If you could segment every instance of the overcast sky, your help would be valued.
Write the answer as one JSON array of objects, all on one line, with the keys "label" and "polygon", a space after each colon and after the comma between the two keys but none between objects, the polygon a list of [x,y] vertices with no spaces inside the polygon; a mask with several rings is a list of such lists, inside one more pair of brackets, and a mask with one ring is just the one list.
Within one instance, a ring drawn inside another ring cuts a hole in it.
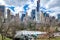
[{"label": "overcast sky", "polygon": [[47,8],[48,9],[52,11],[55,11],[49,15],[56,16],[58,15],[56,14],[60,14],[60,0],[41,0],[41,4],[42,6]]},{"label": "overcast sky", "polygon": [[[0,0],[0,4],[5,5],[8,7],[8,6],[13,6],[13,7],[16,7],[14,8],[15,12],[23,11],[22,10],[25,11],[25,8],[26,10],[29,11],[29,15],[32,9],[32,8],[36,8],[36,2],[37,0]],[[45,8],[48,10],[54,11],[53,13],[50,13],[51,16],[57,16],[57,14],[59,14],[60,13],[60,0],[40,0],[40,6],[44,7]],[[25,5],[26,5],[26,6]],[[24,6],[25,6],[25,7]]]}]

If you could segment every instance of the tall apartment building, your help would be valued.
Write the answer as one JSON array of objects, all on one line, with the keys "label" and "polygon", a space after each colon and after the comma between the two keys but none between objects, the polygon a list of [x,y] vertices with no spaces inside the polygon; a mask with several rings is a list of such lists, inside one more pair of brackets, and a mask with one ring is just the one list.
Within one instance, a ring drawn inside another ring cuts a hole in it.
[{"label": "tall apartment building", "polygon": [[19,13],[17,13],[14,18],[14,20],[17,24],[21,24],[20,23]]},{"label": "tall apartment building", "polygon": [[34,21],[35,17],[36,11],[34,8],[31,13],[31,17]]},{"label": "tall apartment building", "polygon": [[5,22],[5,19],[4,21],[5,17],[5,6],[4,5],[0,5],[0,17],[2,20],[2,22]]},{"label": "tall apartment building", "polygon": [[23,21],[27,23],[28,22],[32,21],[32,19],[29,15],[28,17],[28,13],[27,12],[23,20]]},{"label": "tall apartment building", "polygon": [[19,12],[21,13],[21,21],[23,21],[23,20],[25,16],[25,15],[24,11]]},{"label": "tall apartment building", "polygon": [[60,20],[60,14],[56,15],[58,16],[58,20]]},{"label": "tall apartment building", "polygon": [[8,8],[7,10],[7,22],[10,22],[11,18],[11,12]]},{"label": "tall apartment building", "polygon": [[40,14],[40,18],[38,19],[40,19],[40,23],[45,23],[45,19],[44,14],[41,10]]},{"label": "tall apartment building", "polygon": [[36,22],[39,23],[40,23],[40,9],[39,11],[40,7],[40,0],[38,0],[37,3],[36,12],[36,16],[35,14],[36,18]]}]

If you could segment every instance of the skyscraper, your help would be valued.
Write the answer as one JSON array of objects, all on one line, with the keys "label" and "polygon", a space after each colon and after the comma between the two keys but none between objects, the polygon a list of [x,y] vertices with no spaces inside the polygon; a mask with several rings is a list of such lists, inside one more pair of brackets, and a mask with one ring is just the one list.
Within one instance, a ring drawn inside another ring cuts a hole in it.
[{"label": "skyscraper", "polygon": [[25,14],[22,14],[21,19],[22,22],[23,20],[23,19],[25,16]]},{"label": "skyscraper", "polygon": [[39,12],[40,4],[40,0],[38,0],[37,3],[37,12]]},{"label": "skyscraper", "polygon": [[14,18],[15,22],[17,22],[19,25],[20,23],[19,13],[17,14],[16,14]]},{"label": "skyscraper", "polygon": [[40,0],[38,0],[37,3],[36,12],[36,16],[35,14],[36,18],[36,22],[39,23],[40,21],[40,9],[39,11],[40,7]]},{"label": "skyscraper", "polygon": [[14,17],[14,15],[11,15],[11,19],[15,18]]},{"label": "skyscraper", "polygon": [[40,15],[40,23],[44,23],[45,21],[45,17],[43,12],[41,10]]},{"label": "skyscraper", "polygon": [[4,5],[0,5],[0,16],[3,16],[4,18],[5,6]]},{"label": "skyscraper", "polygon": [[37,10],[33,9],[31,13],[31,17],[34,21],[35,15],[35,11]]},{"label": "skyscraper", "polygon": [[0,17],[1,17],[3,22],[4,22],[5,16],[5,6],[4,5],[0,5]]},{"label": "skyscraper", "polygon": [[44,15],[45,17],[49,17],[49,13],[48,15],[45,11]]},{"label": "skyscraper", "polygon": [[20,18],[19,17],[19,13],[15,15],[17,16],[16,17]]},{"label": "skyscraper", "polygon": [[11,14],[9,9],[7,9],[7,17],[8,23],[11,19]]},{"label": "skyscraper", "polygon": [[20,18],[22,22],[23,20],[23,19],[25,16],[25,12],[24,11],[20,11]]},{"label": "skyscraper", "polygon": [[58,20],[60,20],[60,14],[56,15],[58,16]]}]

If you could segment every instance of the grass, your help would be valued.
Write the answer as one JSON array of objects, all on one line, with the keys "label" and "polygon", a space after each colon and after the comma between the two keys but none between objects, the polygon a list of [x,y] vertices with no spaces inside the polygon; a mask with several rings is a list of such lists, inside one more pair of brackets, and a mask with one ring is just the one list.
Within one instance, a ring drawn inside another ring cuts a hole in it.
[{"label": "grass", "polygon": [[[60,37],[55,37],[57,38],[50,38],[50,39],[51,40],[60,40]],[[37,39],[38,40],[49,40],[49,39]]]},{"label": "grass", "polygon": [[[11,40],[13,39],[6,38],[6,36],[4,40]],[[2,40],[2,36],[0,34],[0,40]]]},{"label": "grass", "polygon": [[[56,38],[51,38],[49,39],[51,40],[60,40],[60,37],[54,37]],[[6,36],[4,40],[11,40],[13,39],[6,38]],[[50,40],[48,39],[46,38],[47,39],[42,39],[44,38],[40,39],[36,39],[39,40]],[[2,40],[2,36],[0,34],[0,40]]]}]

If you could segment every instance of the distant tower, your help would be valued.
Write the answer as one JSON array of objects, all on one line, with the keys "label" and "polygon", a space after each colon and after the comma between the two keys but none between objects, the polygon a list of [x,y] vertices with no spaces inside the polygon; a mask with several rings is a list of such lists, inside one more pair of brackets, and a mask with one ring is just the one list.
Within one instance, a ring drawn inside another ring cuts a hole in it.
[{"label": "distant tower", "polygon": [[60,21],[60,14],[56,15],[58,16],[58,20]]},{"label": "distant tower", "polygon": [[31,18],[34,20],[36,12],[35,11],[37,10],[33,9],[31,13]]},{"label": "distant tower", "polygon": [[40,4],[40,0],[38,0],[37,3],[37,12],[39,12]]},{"label": "distant tower", "polygon": [[19,14],[20,13],[16,14],[14,19],[19,25],[20,21]]},{"label": "distant tower", "polygon": [[44,15],[45,17],[49,17],[49,14],[45,12]]},{"label": "distant tower", "polygon": [[16,17],[20,18],[19,17],[19,13],[15,15],[17,16]]},{"label": "distant tower", "polygon": [[36,18],[36,22],[39,23],[40,23],[40,9],[39,11],[40,7],[40,0],[38,0],[37,3],[36,12],[36,16],[35,14]]},{"label": "distant tower", "polygon": [[0,17],[2,18],[2,22],[6,21],[4,20],[5,18],[5,6],[4,5],[0,5]]},{"label": "distant tower", "polygon": [[40,14],[40,23],[44,23],[45,21],[44,13],[41,11]]},{"label": "distant tower", "polygon": [[5,6],[4,5],[0,5],[0,16],[3,16],[4,17],[5,10]]},{"label": "distant tower", "polygon": [[14,15],[11,15],[11,19],[15,18],[14,17]]},{"label": "distant tower", "polygon": [[7,9],[7,17],[8,23],[11,19],[11,13],[9,9]]},{"label": "distant tower", "polygon": [[23,21],[23,19],[25,16],[24,12],[22,10],[21,14],[22,12],[21,21]]}]

